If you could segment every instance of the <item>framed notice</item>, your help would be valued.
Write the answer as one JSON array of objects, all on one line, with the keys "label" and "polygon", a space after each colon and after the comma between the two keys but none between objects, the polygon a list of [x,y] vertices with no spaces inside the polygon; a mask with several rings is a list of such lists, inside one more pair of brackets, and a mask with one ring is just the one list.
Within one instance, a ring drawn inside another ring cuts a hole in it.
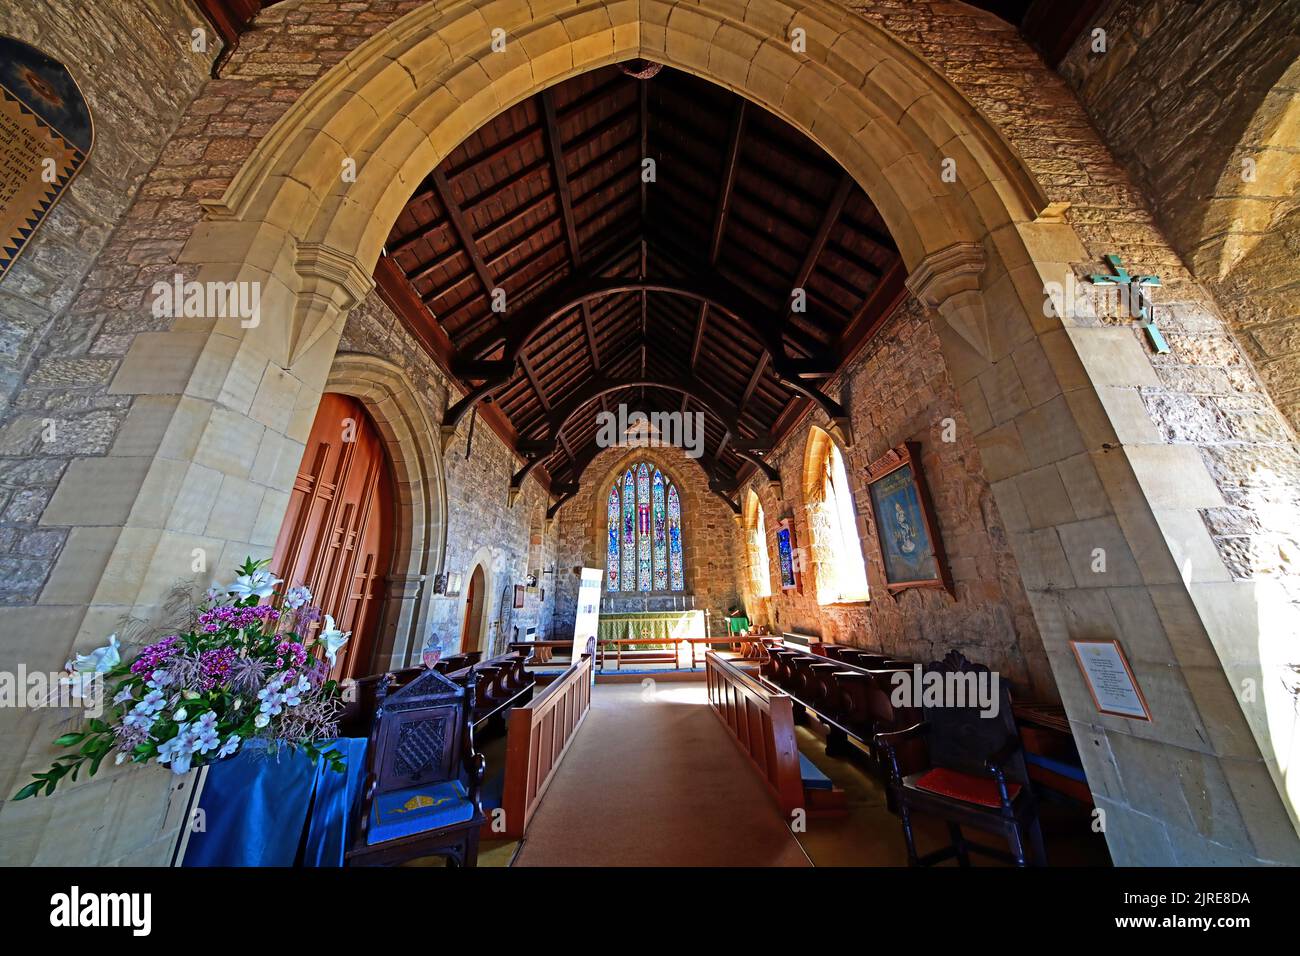
[{"label": "framed notice", "polygon": [[1098,711],[1104,714],[1148,721],[1152,720],[1148,706],[1119,643],[1113,640],[1070,642]]},{"label": "framed notice", "polygon": [[909,442],[897,446],[866,468],[868,495],[874,520],[877,543],[880,551],[888,590],[893,594],[913,587],[952,590],[941,542],[936,530],[930,496],[920,466],[920,444]]},{"label": "framed notice", "polygon": [[62,64],[16,38],[0,35],[0,277],[4,276],[84,164],[93,144],[93,127],[87,104],[71,74]]}]

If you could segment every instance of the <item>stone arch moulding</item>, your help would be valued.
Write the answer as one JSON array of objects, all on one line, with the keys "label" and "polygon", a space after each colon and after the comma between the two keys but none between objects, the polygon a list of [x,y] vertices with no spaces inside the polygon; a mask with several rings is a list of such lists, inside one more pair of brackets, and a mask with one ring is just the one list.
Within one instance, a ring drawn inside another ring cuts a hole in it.
[{"label": "stone arch moulding", "polygon": [[[1115,387],[1139,385],[1148,367],[1133,353],[1139,343],[1043,314],[1044,285],[1088,258],[1083,242],[1001,134],[944,76],[884,28],[864,20],[838,0],[623,0],[613,4],[595,0],[451,0],[418,7],[359,46],[307,90],[266,136],[187,242],[179,261],[195,265],[198,281],[260,283],[263,321],[245,328],[238,318],[209,319],[170,332],[136,336],[123,366],[156,366],[165,351],[167,379],[140,385],[128,375],[122,391],[161,390],[223,407],[210,436],[229,418],[281,411],[276,399],[238,408],[250,374],[296,392],[299,411],[324,389],[347,311],[365,296],[391,225],[420,180],[469,135],[508,107],[573,75],[635,57],[660,62],[727,88],[787,121],[821,146],[872,197],[909,270],[920,275],[916,292],[948,321],[935,327],[956,386],[965,387],[994,365],[1010,371],[1013,349],[1054,333],[1060,348],[1027,356],[1042,402],[976,434],[986,466],[1005,483],[1030,469],[1023,445],[1063,460],[1067,446],[1120,448],[1128,466],[1108,470],[1103,503],[1116,548],[1143,553],[1142,579],[1170,585],[1196,604],[1187,642],[1237,673],[1235,624],[1214,614],[1212,581],[1169,580],[1174,532],[1152,527],[1155,506],[1188,527],[1201,498],[1164,489],[1155,471],[1174,445],[1121,442],[1097,389],[1105,366],[1129,369]],[[1286,775],[1300,753],[1291,700],[1274,693],[1267,702],[1224,709],[1233,741],[1245,741],[1243,764],[1269,775],[1283,800],[1235,803],[1261,838],[1223,837],[1257,859],[1300,859],[1300,774]],[[1056,611],[1073,577],[1052,552],[1062,588],[1036,558],[1040,537],[1024,533],[1013,541],[1059,681],[1077,692],[1081,679],[1065,657],[1070,616]],[[81,629],[125,605],[146,613],[160,604],[151,580],[129,577],[142,562],[123,545],[114,550],[102,594],[91,600]],[[1158,819],[1139,810],[1147,796],[1104,767],[1098,785],[1120,779],[1118,792],[1099,795],[1143,833],[1162,833]],[[165,566],[184,538],[161,536],[152,514],[143,508],[126,519],[126,528],[148,532],[153,562]],[[1171,687],[1169,714],[1217,704],[1209,689]],[[1189,742],[1166,720],[1154,730],[1171,761],[1188,760]],[[1125,727],[1101,725],[1077,699],[1070,717],[1124,744],[1135,736]],[[1145,759],[1119,746],[1111,756],[1139,776]],[[945,184],[936,172],[945,158],[957,162],[958,182]],[[806,50],[795,54],[787,37],[794,26],[806,31]],[[1289,611],[1271,592],[1242,599],[1254,611],[1268,600]],[[338,172],[346,158],[356,163],[356,181],[344,183]],[[490,52],[492,29],[506,31],[505,52]],[[1209,839],[1210,827],[1194,821],[1195,839]],[[1205,507],[1219,506],[1217,491],[1204,494]],[[1163,622],[1150,622],[1151,635],[1166,635]],[[1203,462],[1189,465],[1211,482]]]},{"label": "stone arch moulding", "polygon": [[362,401],[382,435],[397,489],[394,552],[376,662],[377,666],[405,666],[414,662],[428,630],[432,579],[442,571],[446,546],[447,500],[441,453],[435,442],[432,423],[406,375],[395,364],[374,356],[341,352],[334,360],[324,390],[349,395]]},{"label": "stone arch moulding", "polygon": [[501,571],[505,568],[503,558],[499,550],[482,545],[464,565],[462,592],[457,601],[457,613],[453,623],[457,630],[456,652],[460,652],[464,647],[463,627],[470,600],[470,582],[476,568],[481,567],[484,575],[482,610],[477,637],[479,649],[485,658],[491,656],[488,644],[490,625],[500,615],[500,595],[496,594]]},{"label": "stone arch moulding", "polygon": [[[567,77],[621,60],[643,57],[687,71],[734,91],[805,131],[849,172],[874,200],[910,268],[956,242],[980,243],[1001,227],[1057,217],[1031,173],[997,130],[945,78],[898,39],[831,0],[806,0],[794,5],[765,0],[740,7],[726,0],[706,0],[686,7],[661,0],[526,4],[468,0],[419,7],[362,44],[300,97],[247,160],[221,200],[206,202],[208,221],[194,234],[181,259],[201,265],[204,279],[264,281],[263,304],[278,304],[288,320],[240,330],[236,321],[217,322],[217,330],[241,339],[288,368],[300,363],[366,291],[391,225],[418,182],[470,133],[513,104]],[[964,172],[960,184],[944,184],[934,172],[943,159],[954,159]],[[807,52],[795,54],[786,36],[794,25],[806,30]],[[506,51],[491,52],[491,27],[507,31]],[[337,172],[345,159],[356,161],[356,181],[344,182]],[[1021,249],[1013,264],[1030,261]]]}]

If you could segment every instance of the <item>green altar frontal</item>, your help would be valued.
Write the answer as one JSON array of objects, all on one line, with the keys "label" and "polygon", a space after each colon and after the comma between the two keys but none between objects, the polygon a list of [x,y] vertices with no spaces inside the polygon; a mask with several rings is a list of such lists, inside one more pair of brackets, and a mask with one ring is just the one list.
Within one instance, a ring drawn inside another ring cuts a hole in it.
[{"label": "green altar frontal", "polygon": [[640,612],[601,614],[598,626],[597,639],[603,642],[624,639],[646,639],[662,641],[666,644],[678,639],[706,637],[704,612],[697,610],[670,612]]}]

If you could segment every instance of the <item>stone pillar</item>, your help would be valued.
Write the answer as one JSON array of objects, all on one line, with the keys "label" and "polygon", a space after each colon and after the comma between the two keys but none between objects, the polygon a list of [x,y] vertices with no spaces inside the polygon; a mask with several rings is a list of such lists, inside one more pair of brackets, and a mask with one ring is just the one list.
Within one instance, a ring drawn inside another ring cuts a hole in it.
[{"label": "stone pillar", "polygon": [[803,570],[804,575],[811,573],[811,583],[814,587],[816,600],[822,604],[834,603],[839,597],[835,564],[837,557],[832,542],[838,538],[837,519],[825,500],[807,503],[806,508],[808,519],[808,540],[806,551],[810,559]]},{"label": "stone pillar", "polygon": [[[69,528],[69,539],[35,606],[0,609],[0,666],[57,671],[71,655],[100,645],[128,619],[155,622],[178,584],[199,593],[216,579],[228,580],[244,556],[270,557],[347,312],[374,284],[368,272],[352,257],[321,247],[276,243],[264,234],[251,239],[241,224],[206,222],[197,229],[183,258],[202,262],[198,282],[253,283],[258,291],[259,314],[245,324],[236,316],[178,316],[169,330],[137,334],[108,391],[130,399],[130,411],[107,456],[77,459],[67,468],[41,518],[41,526]],[[8,864],[167,863],[180,823],[176,804],[189,798],[185,784],[154,767],[105,766],[92,781],[53,797],[0,803],[0,860]],[[8,709],[0,713],[5,761],[0,783],[9,794],[33,771],[46,769],[56,752],[50,745],[67,713]],[[101,807],[115,807],[112,827],[105,827]]]},{"label": "stone pillar", "polygon": [[[1075,321],[1061,306],[1050,316],[1036,290],[1088,258],[1068,225],[1043,222],[1013,226],[1028,249],[1046,250],[1041,262],[1003,261],[1001,251],[1016,247],[996,233],[982,245],[951,246],[922,260],[907,283],[919,300],[943,319],[936,328],[1014,551],[1116,863],[1152,865],[1300,862],[1293,807],[1282,772],[1290,755],[1294,712],[1278,713],[1280,694],[1239,697],[1242,679],[1278,680],[1280,635],[1298,633],[1279,607],[1275,633],[1257,617],[1268,596],[1230,581],[1198,511],[1222,505],[1222,497],[1194,446],[1165,443],[1145,412],[1138,390],[1156,377],[1136,328]],[[1118,639],[1153,712],[1151,723],[1099,714],[1070,648],[1071,639]]]},{"label": "stone pillar", "polygon": [[418,623],[427,617],[421,610],[427,599],[426,574],[391,574],[386,577],[386,596],[382,619],[383,625],[379,647],[392,647],[387,660],[375,660],[376,671],[386,668],[401,668],[417,664],[427,635],[419,632]]}]

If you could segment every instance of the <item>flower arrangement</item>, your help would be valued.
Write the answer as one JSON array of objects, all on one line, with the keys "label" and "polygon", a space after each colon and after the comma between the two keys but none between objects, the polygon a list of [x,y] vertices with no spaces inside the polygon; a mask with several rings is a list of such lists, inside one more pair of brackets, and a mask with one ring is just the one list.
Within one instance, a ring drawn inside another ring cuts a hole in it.
[{"label": "flower arrangement", "polygon": [[75,781],[85,763],[92,776],[106,757],[115,752],[115,763],[156,761],[176,774],[234,755],[251,740],[264,740],[272,749],[285,746],[325,760],[335,771],[344,769],[340,751],[320,747],[337,736],[342,706],[340,688],[328,675],[349,635],[338,630],[332,617],[324,614],[324,627],[309,652],[301,633],[322,616],[306,587],[292,587],[283,593],[279,608],[260,602],[276,593],[277,580],[266,567],[269,562],[247,559],[232,585],[208,590],[189,629],[145,646],[130,663],[123,663],[116,634],[105,647],[68,661],[66,682],[82,693],[94,680],[102,680],[114,692],[104,717],[90,719],[81,731],[61,735],[54,744],[78,749],[55,759],[50,769],[19,790],[14,799],[52,793],[65,776]]}]

